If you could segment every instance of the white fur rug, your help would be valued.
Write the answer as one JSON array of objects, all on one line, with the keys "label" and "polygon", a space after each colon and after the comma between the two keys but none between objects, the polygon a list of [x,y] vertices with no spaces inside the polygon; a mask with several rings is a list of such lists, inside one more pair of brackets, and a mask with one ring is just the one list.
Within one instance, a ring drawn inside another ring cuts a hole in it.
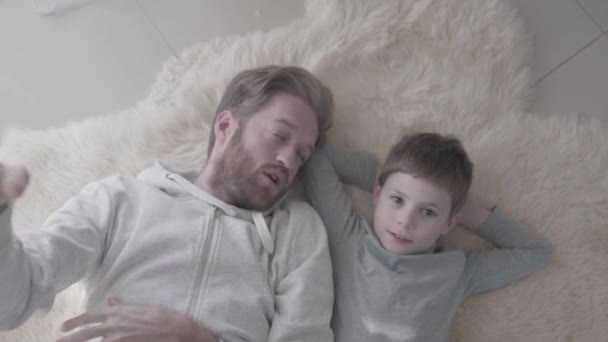
[{"label": "white fur rug", "polygon": [[[461,308],[453,327],[451,341],[605,341],[608,331],[608,273],[605,263],[608,257],[608,144],[605,125],[595,119],[565,116],[542,119],[526,113],[531,86],[529,63],[531,44],[523,24],[511,4],[498,0],[308,0],[307,17],[269,32],[223,38],[193,47],[166,64],[147,98],[129,110],[44,131],[13,130],[5,133],[0,150],[0,161],[27,165],[33,173],[33,184],[24,198],[17,203],[14,222],[19,229],[38,229],[45,217],[88,182],[113,173],[135,174],[157,158],[168,158],[185,167],[203,165],[209,122],[226,82],[240,69],[272,63],[303,65],[319,75],[335,92],[337,109],[333,138],[383,155],[401,132],[427,130],[455,134],[463,140],[477,166],[472,196],[482,204],[496,204],[549,237],[558,248],[554,263],[543,271],[506,288],[470,299]],[[0,335],[0,341],[32,342],[53,340],[59,323],[77,312],[78,293],[73,287],[60,296],[48,317],[31,321],[22,328]],[[456,234],[451,240],[469,247],[480,245],[474,238]],[[359,206],[369,200],[356,194]]]}]

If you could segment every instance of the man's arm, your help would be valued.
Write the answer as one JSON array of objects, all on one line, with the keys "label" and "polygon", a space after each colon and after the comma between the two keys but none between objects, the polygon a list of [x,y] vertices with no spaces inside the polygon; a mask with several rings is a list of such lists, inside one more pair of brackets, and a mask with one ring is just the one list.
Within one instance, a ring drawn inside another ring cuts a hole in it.
[{"label": "man's arm", "polygon": [[[66,203],[63,207],[48,218],[41,230],[16,234],[13,231],[10,206],[0,213],[0,277],[2,281],[0,288],[0,330],[12,329],[24,323],[37,309],[50,309],[56,294],[78,280],[88,272],[101,256],[104,229],[111,224],[110,220],[112,216],[109,196],[105,190],[98,186],[89,186],[79,195]],[[7,187],[6,182],[15,182],[7,176],[12,170],[3,166],[0,178],[1,197],[5,204],[9,201],[14,201],[19,194],[8,195],[6,191]]]},{"label": "man's arm", "polygon": [[467,258],[465,272],[468,282],[465,294],[468,296],[498,288],[513,282],[541,269],[549,263],[554,253],[554,248],[548,240],[525,226],[512,220],[499,209],[495,208],[491,212],[477,208],[466,207],[463,211],[463,218],[467,228],[494,245],[494,248],[477,252],[468,253]]},{"label": "man's arm", "polygon": [[334,298],[331,262],[325,229],[319,215],[306,203],[297,201],[290,204],[289,213],[289,227],[282,226],[277,228],[289,230],[291,237],[284,242],[283,248],[277,249],[273,259],[274,267],[279,270],[280,275],[274,286],[275,304],[275,312],[267,342],[299,341],[304,342],[333,342],[333,334],[330,327]]}]

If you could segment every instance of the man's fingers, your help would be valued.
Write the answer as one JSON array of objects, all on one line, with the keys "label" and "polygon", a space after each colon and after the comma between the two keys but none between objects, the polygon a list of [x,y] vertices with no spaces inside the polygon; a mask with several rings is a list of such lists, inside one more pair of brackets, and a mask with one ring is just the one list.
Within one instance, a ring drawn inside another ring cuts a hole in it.
[{"label": "man's fingers", "polygon": [[93,339],[97,337],[104,337],[108,332],[106,327],[102,324],[97,324],[93,325],[87,326],[80,330],[69,335],[64,336],[58,339],[56,342],[86,342]]},{"label": "man's fingers", "polygon": [[13,200],[20,196],[26,188],[29,182],[29,174],[24,167],[8,167],[0,165],[0,202],[5,202]]},{"label": "man's fingers", "polygon": [[61,332],[67,332],[72,330],[83,325],[93,324],[98,323],[103,323],[107,317],[107,313],[95,313],[91,312],[89,313],[85,313],[64,322],[61,327]]}]

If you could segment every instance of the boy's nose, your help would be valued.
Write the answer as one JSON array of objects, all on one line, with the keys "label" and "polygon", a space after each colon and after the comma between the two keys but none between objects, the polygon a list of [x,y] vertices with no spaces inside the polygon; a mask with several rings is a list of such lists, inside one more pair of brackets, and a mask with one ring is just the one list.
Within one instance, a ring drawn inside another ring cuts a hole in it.
[{"label": "boy's nose", "polygon": [[398,225],[406,230],[409,230],[414,229],[414,215],[413,210],[404,210],[399,213],[397,220]]}]

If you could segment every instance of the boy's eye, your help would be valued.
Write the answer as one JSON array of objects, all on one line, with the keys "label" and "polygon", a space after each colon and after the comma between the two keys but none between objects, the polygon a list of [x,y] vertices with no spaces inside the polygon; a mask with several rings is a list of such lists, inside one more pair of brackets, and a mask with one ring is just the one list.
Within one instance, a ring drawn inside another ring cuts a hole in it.
[{"label": "boy's eye", "polygon": [[275,139],[280,142],[285,142],[287,140],[287,136],[286,135],[279,132],[274,132],[272,133]]},{"label": "boy's eye", "polygon": [[396,204],[400,205],[403,204],[403,198],[402,198],[399,196],[391,195],[393,196],[390,196],[391,201]]},{"label": "boy's eye", "polygon": [[427,208],[423,209],[422,208],[422,212],[424,216],[431,217],[435,217],[437,215],[436,212],[430,209],[425,209]]}]

